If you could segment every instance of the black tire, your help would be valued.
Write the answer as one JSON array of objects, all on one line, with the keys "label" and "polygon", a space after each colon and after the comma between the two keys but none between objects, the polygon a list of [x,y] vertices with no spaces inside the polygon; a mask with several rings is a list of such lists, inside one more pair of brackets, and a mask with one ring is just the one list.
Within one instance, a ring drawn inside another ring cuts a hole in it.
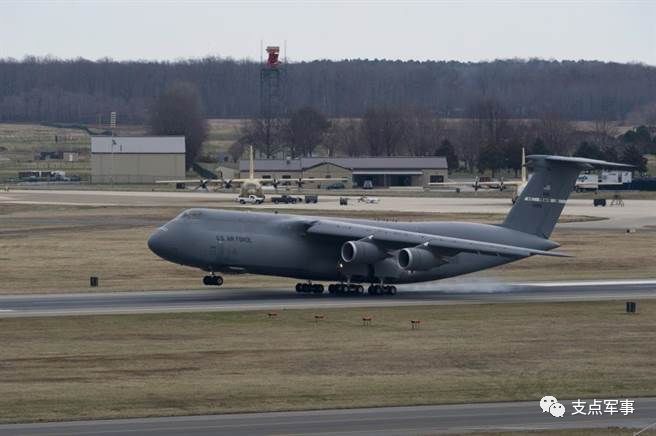
[{"label": "black tire", "polygon": [[297,283],[295,287],[296,292],[298,292],[298,293],[302,292],[302,285],[301,283]]},{"label": "black tire", "polygon": [[218,286],[222,286],[224,281],[223,282],[223,278],[220,276],[215,276],[216,281],[215,285]]}]

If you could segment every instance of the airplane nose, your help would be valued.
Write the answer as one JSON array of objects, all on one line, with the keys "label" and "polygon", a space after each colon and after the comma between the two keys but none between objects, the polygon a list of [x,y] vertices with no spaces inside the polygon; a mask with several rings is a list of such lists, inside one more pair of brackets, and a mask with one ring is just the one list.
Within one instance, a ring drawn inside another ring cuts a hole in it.
[{"label": "airplane nose", "polygon": [[165,257],[163,255],[165,251],[166,245],[164,239],[165,239],[163,233],[165,233],[163,230],[159,229],[149,237],[147,243],[150,250],[154,253],[161,257]]}]

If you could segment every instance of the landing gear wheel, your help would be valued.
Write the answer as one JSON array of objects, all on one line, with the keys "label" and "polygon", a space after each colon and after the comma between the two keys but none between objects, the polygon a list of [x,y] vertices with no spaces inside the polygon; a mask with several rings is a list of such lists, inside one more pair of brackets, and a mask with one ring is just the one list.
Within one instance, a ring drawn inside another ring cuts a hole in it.
[{"label": "landing gear wheel", "polygon": [[373,296],[374,295],[378,295],[380,292],[380,286],[376,285],[370,285],[368,288],[368,294]]},{"label": "landing gear wheel", "polygon": [[220,286],[223,284],[223,280],[221,276],[212,275],[208,275],[203,277],[203,284],[207,286]]}]

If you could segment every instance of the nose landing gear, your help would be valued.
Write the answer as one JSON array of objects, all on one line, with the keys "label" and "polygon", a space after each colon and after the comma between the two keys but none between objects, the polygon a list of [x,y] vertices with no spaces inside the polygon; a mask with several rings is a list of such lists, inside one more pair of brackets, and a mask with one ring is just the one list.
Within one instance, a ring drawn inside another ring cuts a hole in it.
[{"label": "nose landing gear", "polygon": [[223,284],[223,280],[221,276],[219,276],[212,274],[213,275],[208,275],[203,278],[203,284],[207,286],[220,286]]}]

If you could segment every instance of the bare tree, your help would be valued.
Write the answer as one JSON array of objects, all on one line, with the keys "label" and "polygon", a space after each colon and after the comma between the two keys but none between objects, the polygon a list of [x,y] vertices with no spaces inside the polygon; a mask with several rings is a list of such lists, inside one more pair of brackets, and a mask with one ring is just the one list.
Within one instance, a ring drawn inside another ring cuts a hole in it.
[{"label": "bare tree", "polygon": [[202,113],[200,96],[194,84],[178,82],[167,89],[156,101],[151,112],[150,124],[152,133],[156,135],[185,135],[186,151],[185,167],[190,168],[193,163],[201,152],[203,143],[207,137],[208,128],[207,123]]},{"label": "bare tree", "polygon": [[393,156],[397,154],[404,138],[406,130],[403,114],[399,111],[384,107],[368,109],[363,118],[361,126],[362,128],[362,134],[370,156]]},{"label": "bare tree", "polygon": [[570,122],[566,121],[559,114],[549,113],[542,118],[538,129],[540,137],[554,154],[560,154],[567,155],[575,147],[573,135],[574,130]]},{"label": "bare tree", "polygon": [[284,124],[283,120],[275,118],[267,119],[254,118],[247,121],[245,125],[240,130],[238,142],[243,145],[252,145],[256,151],[267,158],[273,158],[276,153],[280,151],[284,142]]},{"label": "bare tree", "polygon": [[285,131],[288,147],[292,158],[300,156],[310,156],[318,145],[322,143],[323,136],[330,126],[330,123],[325,116],[312,107],[304,107],[292,113],[290,118],[285,127]]},{"label": "bare tree", "polygon": [[434,117],[428,109],[422,108],[407,109],[405,121],[405,141],[409,155],[424,156],[432,155],[439,146],[442,134],[442,124],[440,120]]}]

